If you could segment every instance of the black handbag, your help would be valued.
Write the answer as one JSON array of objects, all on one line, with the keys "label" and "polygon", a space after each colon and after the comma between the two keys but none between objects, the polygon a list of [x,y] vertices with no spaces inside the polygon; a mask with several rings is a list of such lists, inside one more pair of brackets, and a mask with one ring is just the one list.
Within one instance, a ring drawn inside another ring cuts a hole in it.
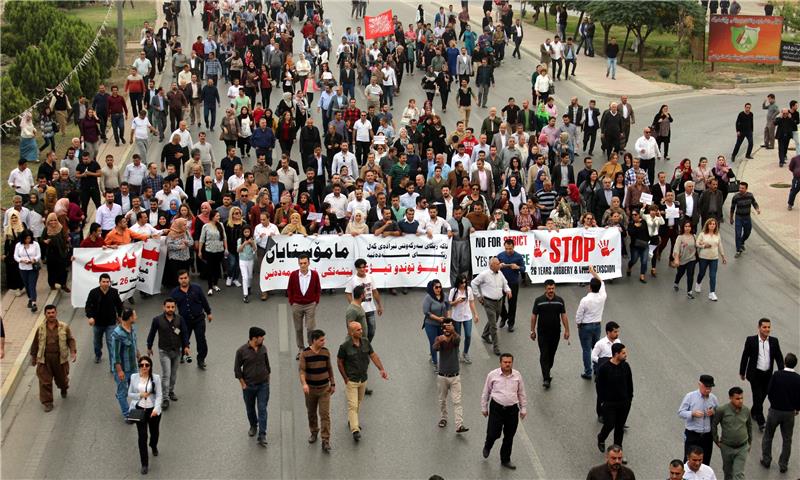
[{"label": "black handbag", "polygon": [[136,407],[133,411],[129,411],[127,419],[134,422],[141,422],[145,421],[146,417],[146,410]]},{"label": "black handbag", "polygon": [[633,248],[639,249],[648,248],[650,244],[649,241],[637,238],[633,239]]}]

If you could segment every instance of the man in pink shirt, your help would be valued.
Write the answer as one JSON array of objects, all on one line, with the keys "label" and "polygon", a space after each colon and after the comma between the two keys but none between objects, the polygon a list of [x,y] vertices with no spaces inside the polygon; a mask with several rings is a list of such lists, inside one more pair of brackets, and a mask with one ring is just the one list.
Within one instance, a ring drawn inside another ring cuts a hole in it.
[{"label": "man in pink shirt", "polygon": [[512,470],[516,469],[516,465],[511,462],[511,454],[514,436],[520,419],[524,419],[527,414],[527,397],[525,391],[523,379],[519,371],[513,369],[513,355],[504,352],[500,357],[500,368],[491,371],[487,376],[481,399],[481,407],[483,416],[488,418],[487,433],[483,453],[483,458],[488,458],[492,447],[496,440],[500,438],[501,433],[505,432],[500,451],[501,465]]}]

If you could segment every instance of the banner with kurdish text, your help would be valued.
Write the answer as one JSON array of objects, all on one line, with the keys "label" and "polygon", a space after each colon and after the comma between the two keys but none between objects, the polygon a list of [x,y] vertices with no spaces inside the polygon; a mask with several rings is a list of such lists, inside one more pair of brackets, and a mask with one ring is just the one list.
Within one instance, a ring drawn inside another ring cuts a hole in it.
[{"label": "banner with kurdish text", "polygon": [[784,17],[776,16],[718,15],[711,15],[709,23],[708,62],[726,62],[772,64],[780,63],[781,37]]},{"label": "banner with kurdish text", "polygon": [[138,242],[113,248],[74,248],[74,259],[72,263],[72,284],[71,303],[74,308],[83,308],[90,290],[98,286],[100,275],[107,272],[111,278],[112,286],[118,290],[121,298],[125,300],[133,296],[136,290],[149,294],[159,294],[166,256],[163,241],[151,239],[146,242]]},{"label": "banner with kurdish text", "polygon": [[344,288],[355,272],[354,261],[362,257],[367,263],[367,271],[372,275],[376,288],[425,287],[430,280],[439,279],[444,287],[449,287],[450,249],[450,239],[445,235],[435,235],[431,238],[420,236],[383,237],[372,235],[326,235],[310,236],[294,235],[288,236],[281,235],[270,238],[261,266],[259,279],[261,291],[280,290],[287,288],[289,274],[298,268],[297,258],[305,252],[311,259],[311,269],[318,271],[323,289]]},{"label": "banner with kurdish text", "polygon": [[527,274],[533,283],[542,283],[548,279],[553,279],[556,283],[587,282],[591,277],[588,271],[589,264],[593,266],[602,279],[621,278],[621,237],[618,229],[608,228],[575,228],[556,231],[538,230],[526,232],[510,231],[479,231],[470,235],[473,275],[488,269],[490,258],[503,251],[505,238],[514,240],[515,251],[521,254],[525,262]]}]

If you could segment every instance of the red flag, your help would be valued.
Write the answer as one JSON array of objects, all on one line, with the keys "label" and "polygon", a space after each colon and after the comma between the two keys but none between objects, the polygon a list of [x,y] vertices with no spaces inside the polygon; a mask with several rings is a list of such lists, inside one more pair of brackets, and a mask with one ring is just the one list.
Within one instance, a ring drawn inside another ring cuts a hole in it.
[{"label": "red flag", "polygon": [[365,23],[365,39],[372,39],[393,34],[394,30],[392,10],[388,10],[374,17],[366,16],[364,17]]}]

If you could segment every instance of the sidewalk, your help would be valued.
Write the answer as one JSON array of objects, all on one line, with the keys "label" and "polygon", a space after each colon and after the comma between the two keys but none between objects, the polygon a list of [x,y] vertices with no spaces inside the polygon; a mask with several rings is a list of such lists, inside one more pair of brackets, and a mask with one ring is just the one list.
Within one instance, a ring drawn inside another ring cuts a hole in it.
[{"label": "sidewalk", "polygon": [[[683,93],[693,91],[691,87],[675,84],[650,81],[617,64],[616,81],[606,77],[606,59],[599,52],[602,48],[602,31],[595,35],[595,57],[589,57],[581,53],[577,59],[576,76],[569,79],[591,94],[615,97],[626,95],[631,99],[651,97],[668,94]],[[553,38],[555,33],[530,25],[523,19],[523,39],[521,45],[521,50],[532,57],[538,62],[540,58],[540,47],[544,42],[546,38]],[[469,9],[471,28],[480,35],[481,29],[481,19],[486,15],[482,10],[481,2],[470,2]],[[506,48],[506,62],[514,62],[510,55],[513,48],[513,41]],[[448,6],[439,2],[433,2],[437,10],[439,6]],[[536,66],[531,64],[531,74]]]},{"label": "sidewalk", "polygon": [[[787,211],[787,203],[789,188],[775,188],[771,184],[791,184],[792,176],[788,169],[778,167],[777,150],[777,144],[775,150],[768,150],[760,147],[753,154],[754,159],[735,163],[736,172],[738,180],[748,182],[749,188],[758,202],[762,213],[752,215],[754,229],[770,244],[796,266],[800,269],[800,205],[795,205],[795,210]],[[789,149],[789,158],[795,155],[797,151]]]},{"label": "sidewalk", "polygon": [[61,296],[61,290],[50,290],[47,281],[46,265],[39,273],[37,288],[37,303],[39,308],[37,313],[32,313],[27,307],[28,296],[24,294],[18,298],[13,291],[6,291],[2,297],[2,315],[6,335],[5,346],[5,356],[0,362],[0,381],[2,385],[0,392],[0,400],[4,412],[22,374],[29,364],[29,358],[28,353],[34,337],[36,327],[44,320],[44,306],[50,304],[57,304]]}]

